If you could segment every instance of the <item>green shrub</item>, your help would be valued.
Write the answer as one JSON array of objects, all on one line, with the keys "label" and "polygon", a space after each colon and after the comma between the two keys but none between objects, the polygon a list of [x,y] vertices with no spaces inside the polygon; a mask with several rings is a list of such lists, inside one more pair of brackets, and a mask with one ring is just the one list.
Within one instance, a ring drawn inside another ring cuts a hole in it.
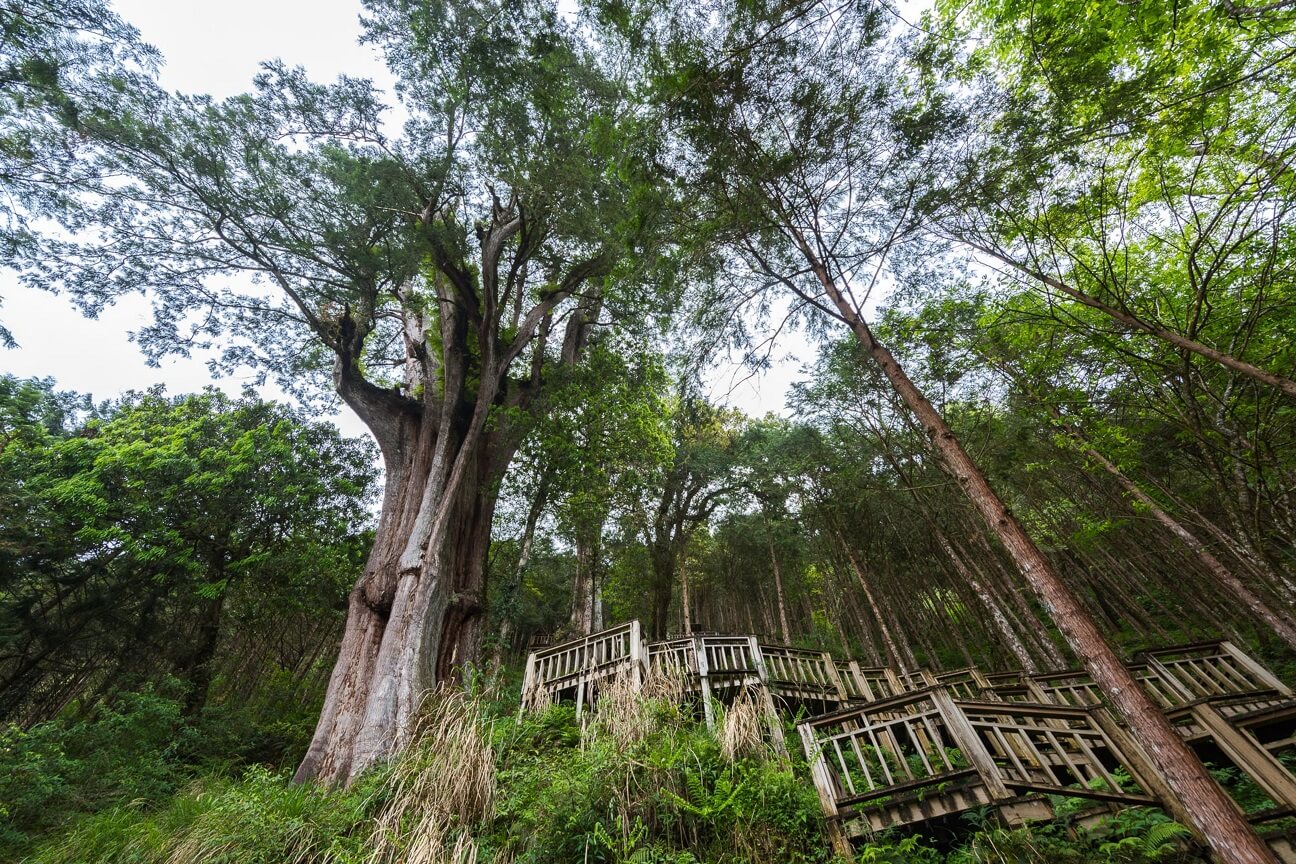
[{"label": "green shrub", "polygon": [[164,808],[153,810],[139,803],[118,806],[77,819],[61,837],[40,847],[30,859],[31,864],[146,864],[199,861],[209,864],[278,864],[290,861],[305,864],[358,864],[368,858],[369,825],[381,796],[382,774],[376,774],[349,791],[331,791],[309,785],[293,785],[286,776],[254,765],[241,779],[209,778],[194,783],[172,799]]},{"label": "green shrub", "polygon": [[23,730],[11,725],[0,732],[0,851],[22,848],[32,836],[48,830],[73,813],[92,811],[119,802],[134,801],[161,802],[173,794],[180,777],[177,751],[185,737],[179,701],[150,689],[140,693],[121,693],[112,705],[101,707],[90,719],[74,722],[51,721]]},{"label": "green shrub", "polygon": [[629,746],[610,735],[582,734],[569,707],[557,707],[499,727],[499,795],[495,818],[484,838],[484,847],[526,862],[578,861],[601,862],[674,862],[811,864],[831,860],[817,797],[801,771],[773,757],[725,760],[715,735],[669,702],[644,700],[623,710],[639,712],[639,722],[617,724],[639,733]]}]

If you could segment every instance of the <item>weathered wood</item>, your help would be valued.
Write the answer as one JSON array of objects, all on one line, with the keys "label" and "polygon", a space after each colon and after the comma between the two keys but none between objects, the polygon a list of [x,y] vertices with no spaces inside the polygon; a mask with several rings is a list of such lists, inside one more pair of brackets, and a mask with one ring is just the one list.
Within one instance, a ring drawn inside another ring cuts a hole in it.
[{"label": "weathered wood", "polygon": [[[581,715],[603,681],[625,674],[640,688],[650,669],[683,675],[685,692],[700,694],[708,727],[718,722],[714,702],[750,693],[762,706],[772,747],[787,753],[776,696],[791,704],[848,705],[802,722],[798,728],[836,853],[850,857],[850,839],[887,828],[913,824],[989,805],[1010,821],[1041,812],[1039,792],[1134,804],[1157,800],[1179,821],[1192,824],[1157,763],[1102,705],[1102,693],[1087,673],[1077,671],[1032,675],[1020,671],[985,674],[973,667],[935,674],[923,668],[902,674],[888,667],[868,667],[821,652],[760,643],[755,636],[698,635],[645,644],[637,621],[530,653],[523,682],[523,709],[570,698]],[[1268,669],[1230,642],[1205,642],[1144,652],[1128,671],[1188,742],[1212,741],[1287,812],[1296,811],[1296,779],[1249,728],[1296,714],[1296,697]],[[1121,790],[1109,770],[1110,763],[1122,766],[1143,791]]]},{"label": "weathered wood", "polygon": [[1194,717],[1209,734],[1214,743],[1245,773],[1261,787],[1276,803],[1296,810],[1296,780],[1275,756],[1264,747],[1252,736],[1236,728],[1208,702],[1196,703],[1189,709]]},{"label": "weathered wood", "polygon": [[1006,799],[1010,797],[1002,776],[993,759],[970,722],[961,710],[957,707],[947,691],[942,688],[934,688],[929,695],[941,714],[946,726],[964,755],[977,771],[982,781],[995,799]]}]

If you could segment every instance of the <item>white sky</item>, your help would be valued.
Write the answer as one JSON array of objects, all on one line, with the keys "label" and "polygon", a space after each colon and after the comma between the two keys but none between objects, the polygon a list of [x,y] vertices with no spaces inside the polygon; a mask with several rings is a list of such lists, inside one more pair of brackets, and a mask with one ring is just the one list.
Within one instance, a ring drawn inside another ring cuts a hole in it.
[{"label": "white sky", "polygon": [[[316,80],[330,80],[341,74],[370,77],[389,89],[393,80],[372,46],[359,46],[359,0],[114,0],[114,8],[166,57],[160,79],[168,89],[228,96],[247,90],[260,62],[274,58],[305,67]],[[161,383],[173,394],[191,392],[213,383],[234,394],[253,376],[251,372],[213,382],[202,356],[168,360],[159,368],[150,368],[129,336],[148,320],[148,304],[142,297],[125,298],[93,321],[83,317],[65,298],[19,286],[11,273],[0,271],[0,319],[12,332],[20,348],[0,351],[0,373],[55,378],[60,389],[89,393],[98,401]],[[788,387],[797,379],[801,362],[812,359],[812,349],[798,333],[781,338],[772,355],[774,367],[755,377],[735,364],[718,368],[711,376],[711,396],[755,416],[782,411]],[[346,434],[359,435],[365,430],[357,418],[346,408],[334,419]],[[274,387],[261,388],[267,397],[283,398]]]}]

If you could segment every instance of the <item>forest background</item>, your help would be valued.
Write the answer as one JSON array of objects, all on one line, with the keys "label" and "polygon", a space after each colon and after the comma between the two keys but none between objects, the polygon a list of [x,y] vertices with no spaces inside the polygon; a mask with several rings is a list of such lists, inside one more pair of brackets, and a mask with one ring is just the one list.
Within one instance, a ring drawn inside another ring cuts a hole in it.
[{"label": "forest background", "polygon": [[[328,809],[352,840],[374,801],[287,785],[267,769],[357,789],[423,739],[428,688],[511,679],[528,646],[638,617],[650,633],[743,632],[900,668],[1057,669],[1084,664],[1140,740],[1163,743],[1192,827],[1234,844],[1204,771],[1131,694],[1116,652],[1224,635],[1288,674],[1295,649],[1293,410],[1291,4],[980,2],[913,11],[880,4],[506,4],[364,3],[363,40],[381,50],[395,82],[387,93],[354,76],[327,83],[269,61],[244,94],[218,98],[165,90],[156,79],[160,57],[125,20],[94,0],[4,2],[0,169],[7,195],[1,241],[25,289],[62,293],[90,315],[144,297],[152,316],[132,337],[151,361],[200,353],[217,374],[273,382],[290,406],[243,394],[136,392],[96,405],[44,378],[6,376],[0,389],[0,719],[5,720],[4,842],[21,854],[74,855],[143,819],[183,818],[164,807],[265,793]],[[750,416],[715,399],[713,360],[726,351],[761,369],[789,331],[814,349],[781,414]],[[702,849],[701,837],[664,818],[622,818],[570,827],[554,841],[614,859],[644,848]],[[545,861],[545,817],[494,847]],[[347,439],[317,417],[341,400],[370,434]],[[772,815],[814,831],[803,798]],[[199,823],[156,828],[162,849]],[[188,782],[216,783],[219,792],[173,797]],[[66,347],[93,364],[93,346]]]}]

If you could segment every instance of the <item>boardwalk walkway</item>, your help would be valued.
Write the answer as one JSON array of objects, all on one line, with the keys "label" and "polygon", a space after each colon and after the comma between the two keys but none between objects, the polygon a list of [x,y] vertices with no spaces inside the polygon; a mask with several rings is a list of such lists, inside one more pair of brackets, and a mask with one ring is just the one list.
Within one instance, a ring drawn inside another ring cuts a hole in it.
[{"label": "boardwalk walkway", "polygon": [[[583,713],[609,679],[625,675],[640,683],[656,670],[677,675],[710,724],[715,721],[715,703],[728,704],[745,692],[766,708],[771,744],[784,748],[782,717],[807,717],[796,726],[836,849],[849,856],[853,843],[884,829],[920,825],[988,806],[1008,825],[1050,817],[1049,795],[1085,798],[1110,806],[1162,803],[1168,798],[1156,767],[1109,713],[1095,684],[1080,670],[1049,673],[907,670],[867,666],[823,652],[763,643],[751,635],[700,634],[658,642],[645,641],[637,620],[611,629],[533,652],[528,659],[522,693],[524,710],[569,700]],[[1296,781],[1283,760],[1296,762],[1296,696],[1262,664],[1229,642],[1214,641],[1148,651],[1130,659],[1129,666],[1178,731],[1206,762],[1235,768],[1264,790],[1274,806],[1249,817],[1283,862],[1296,862]]]}]

